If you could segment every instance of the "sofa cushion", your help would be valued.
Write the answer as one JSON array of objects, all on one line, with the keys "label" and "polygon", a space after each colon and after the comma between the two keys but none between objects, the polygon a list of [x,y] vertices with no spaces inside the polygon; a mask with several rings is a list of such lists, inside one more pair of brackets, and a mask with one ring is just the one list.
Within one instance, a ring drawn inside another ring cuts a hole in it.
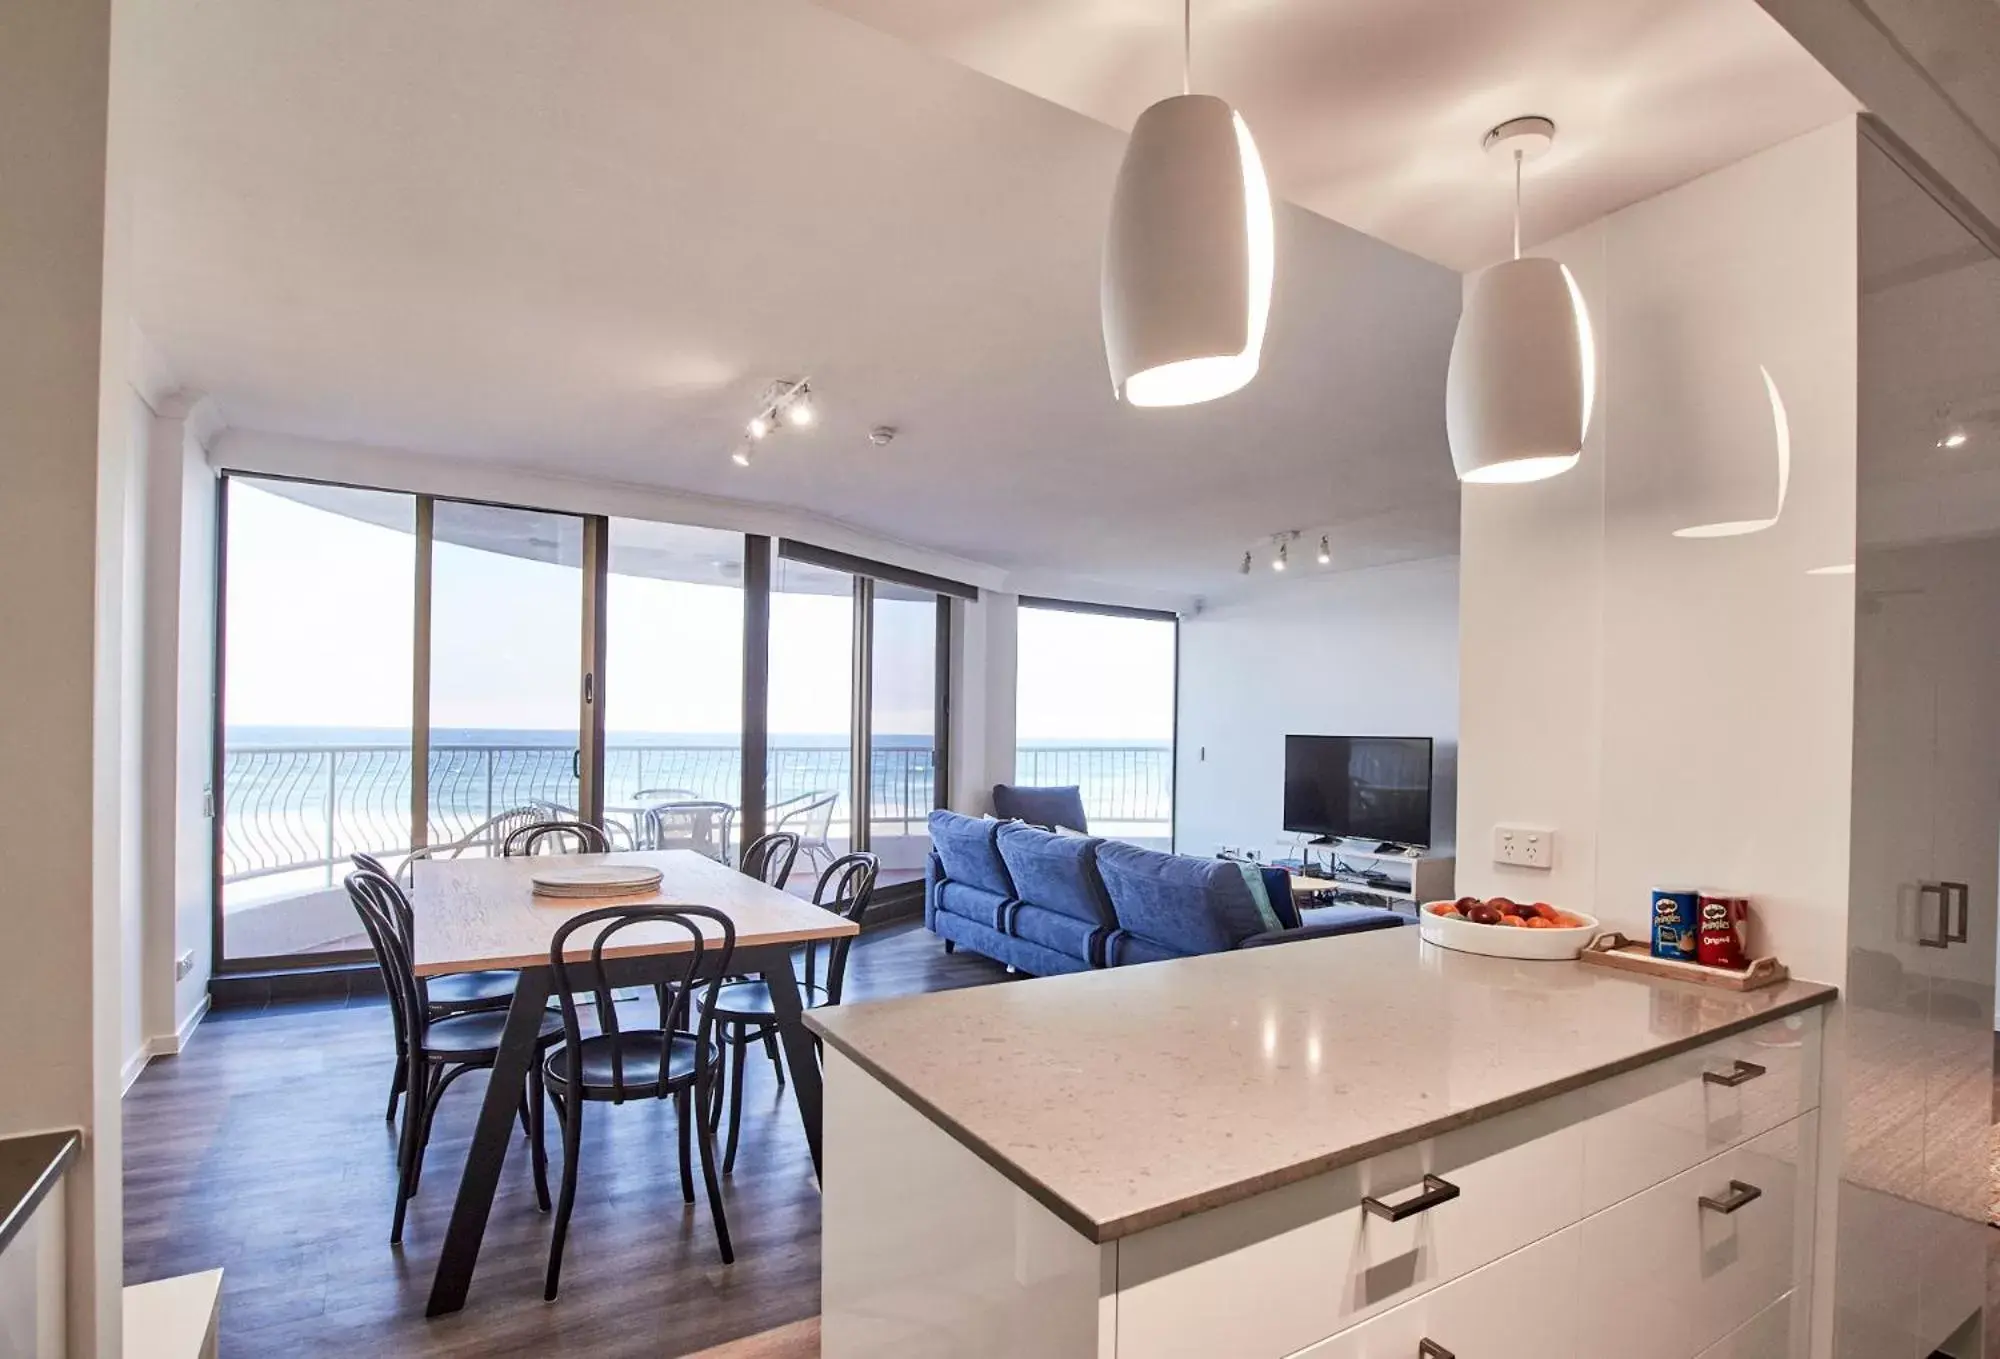
[{"label": "sofa cushion", "polygon": [[1298,928],[1302,922],[1301,910],[1296,896],[1293,891],[1290,874],[1285,870],[1263,866],[1261,873],[1267,897],[1281,928]]},{"label": "sofa cushion", "polygon": [[1109,932],[1109,926],[1098,926],[1069,914],[1046,908],[1025,900],[1015,907],[1010,917],[1009,932],[1019,938],[1071,957],[1089,966],[1101,963],[1101,937]]},{"label": "sofa cushion", "polygon": [[928,824],[933,850],[939,857],[946,878],[1005,898],[1017,895],[997,847],[997,834],[1003,823],[978,819],[939,809],[930,814]]},{"label": "sofa cushion", "polygon": [[934,895],[936,911],[976,921],[989,928],[1005,932],[1015,900],[951,879],[946,879],[938,885]]},{"label": "sofa cushion", "polygon": [[1003,818],[1014,819],[1045,827],[1068,827],[1079,832],[1087,832],[1088,828],[1079,785],[1042,787],[996,784],[991,792],[995,812]]},{"label": "sofa cushion", "polygon": [[1075,918],[1093,927],[1110,927],[1117,921],[1095,865],[1099,839],[1065,837],[1019,823],[1004,825],[998,832],[998,849],[1019,900]]},{"label": "sofa cushion", "polygon": [[1175,959],[1187,955],[1122,930],[1113,932],[1105,942],[1106,966],[1117,966]]},{"label": "sofa cushion", "polygon": [[1263,877],[1255,865],[1166,854],[1116,842],[1105,842],[1097,848],[1097,866],[1119,925],[1128,932],[1187,955],[1233,950],[1243,939],[1283,928],[1264,891]]}]

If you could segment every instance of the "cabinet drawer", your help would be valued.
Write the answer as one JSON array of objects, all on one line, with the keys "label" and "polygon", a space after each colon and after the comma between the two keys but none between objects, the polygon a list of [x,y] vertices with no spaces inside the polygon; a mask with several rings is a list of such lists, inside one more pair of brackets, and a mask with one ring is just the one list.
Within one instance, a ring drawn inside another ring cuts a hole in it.
[{"label": "cabinet drawer", "polygon": [[[1688,1359],[1732,1333],[1790,1290],[1811,1261],[1812,1183],[1816,1114],[1808,1113],[1586,1220],[1581,1226],[1583,1259],[1577,1296],[1601,1302],[1579,1312],[1581,1353],[1632,1359]],[[1740,1204],[1731,1212],[1701,1204],[1702,1200]]]},{"label": "cabinet drawer", "polygon": [[[1598,1211],[1787,1122],[1818,1104],[1820,1015],[1817,1011],[1782,1019],[1618,1077],[1592,1092],[1593,1106],[1602,1110],[1584,1123],[1584,1201],[1586,1213]],[[1684,998],[1699,1004],[1699,995]]]},{"label": "cabinet drawer", "polygon": [[[1119,1353],[1155,1359],[1212,1359],[1219,1355],[1277,1359],[1577,1223],[1581,1213],[1580,1132],[1572,1110],[1538,1106],[1126,1239],[1117,1246]],[[1366,1194],[1396,1206],[1421,1193],[1427,1172],[1459,1190],[1456,1197],[1395,1223],[1361,1206]],[[1213,1305],[1218,1299],[1254,1300],[1239,1308]]]},{"label": "cabinet drawer", "polygon": [[1800,1313],[1802,1294],[1792,1291],[1708,1349],[1701,1351],[1698,1359],[1802,1359],[1806,1351],[1808,1321]]},{"label": "cabinet drawer", "polygon": [[1415,1359],[1426,1340],[1458,1359],[1578,1359],[1576,1296],[1570,1289],[1581,1261],[1581,1228],[1567,1229],[1296,1353],[1288,1359]]}]

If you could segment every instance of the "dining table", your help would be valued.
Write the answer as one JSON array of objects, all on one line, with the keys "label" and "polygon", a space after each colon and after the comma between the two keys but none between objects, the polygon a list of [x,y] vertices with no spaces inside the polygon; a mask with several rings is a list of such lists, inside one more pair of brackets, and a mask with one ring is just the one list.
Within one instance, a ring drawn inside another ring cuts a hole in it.
[{"label": "dining table", "polygon": [[[554,933],[566,920],[583,911],[611,905],[700,905],[727,915],[737,935],[728,973],[762,977],[769,989],[789,1081],[816,1174],[820,1167],[822,1090],[818,1050],[802,1022],[803,1003],[792,960],[796,946],[857,934],[857,924],[688,849],[418,861],[414,866],[414,967],[420,977],[488,970],[519,971],[434,1277],[426,1315],[449,1314],[463,1308],[535,1052],[536,1041],[553,982],[550,952]],[[607,987],[649,986],[660,976],[661,956],[690,951],[693,942],[684,931],[656,924],[626,927],[603,953]],[[534,878],[549,871],[609,865],[656,868],[662,878],[651,892],[600,898],[551,898],[535,894]],[[574,934],[564,958],[588,964],[594,931]],[[703,971],[720,966],[718,954],[707,953]],[[703,921],[705,935],[718,939],[718,927]]]}]

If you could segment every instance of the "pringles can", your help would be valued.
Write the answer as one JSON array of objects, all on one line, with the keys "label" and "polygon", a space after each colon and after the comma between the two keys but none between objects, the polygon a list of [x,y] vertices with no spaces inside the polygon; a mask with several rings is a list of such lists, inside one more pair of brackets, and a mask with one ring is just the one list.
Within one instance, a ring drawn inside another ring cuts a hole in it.
[{"label": "pringles can", "polygon": [[1698,954],[1699,903],[1701,894],[1693,890],[1656,889],[1652,894],[1651,956],[1679,961],[1696,961]]},{"label": "pringles can", "polygon": [[1748,901],[1744,896],[1714,891],[1702,891],[1698,901],[1697,960],[1701,965],[1740,971],[1747,967],[1747,939]]}]

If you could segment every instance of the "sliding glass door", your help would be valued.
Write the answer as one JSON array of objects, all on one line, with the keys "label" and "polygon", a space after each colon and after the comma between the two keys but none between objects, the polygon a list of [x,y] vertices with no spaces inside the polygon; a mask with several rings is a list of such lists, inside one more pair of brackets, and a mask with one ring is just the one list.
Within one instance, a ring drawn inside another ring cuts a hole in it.
[{"label": "sliding glass door", "polygon": [[889,581],[870,582],[868,729],[869,739],[868,846],[881,860],[878,888],[921,880],[929,844],[927,817],[940,803],[939,759],[940,614],[949,607],[936,593]]},{"label": "sliding glass door", "polygon": [[472,854],[496,853],[506,831],[535,818],[576,818],[582,812],[580,696],[584,659],[584,520],[576,516],[440,500],[433,502],[428,627],[428,843]]},{"label": "sliding glass door", "polygon": [[798,833],[802,846],[790,889],[808,896],[819,870],[854,846],[855,768],[854,756],[857,577],[848,572],[781,557],[773,566],[770,603],[767,717],[766,830]]}]

